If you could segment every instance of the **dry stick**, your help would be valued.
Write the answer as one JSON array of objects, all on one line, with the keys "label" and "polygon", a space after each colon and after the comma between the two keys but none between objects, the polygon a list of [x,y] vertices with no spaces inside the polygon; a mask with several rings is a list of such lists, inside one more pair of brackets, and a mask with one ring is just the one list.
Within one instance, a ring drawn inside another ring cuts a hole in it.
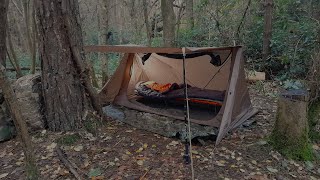
[{"label": "dry stick", "polygon": [[121,139],[114,145],[112,146],[114,147],[118,145],[122,140],[123,142],[123,138]]},{"label": "dry stick", "polygon": [[118,144],[124,140],[124,138],[121,139],[109,149],[106,151],[107,153],[111,152],[113,148],[115,148]]},{"label": "dry stick", "polygon": [[147,169],[145,173],[139,178],[139,180],[143,180],[148,173],[151,169]]},{"label": "dry stick", "polygon": [[79,171],[80,173],[86,177],[86,173],[77,166],[74,162],[70,161],[69,160],[70,163],[74,168],[75,169]]},{"label": "dry stick", "polygon": [[76,171],[74,167],[71,163],[66,157],[66,156],[59,146],[57,146],[56,151],[58,155],[59,158],[63,163],[75,177],[75,178],[79,180],[83,179],[80,174]]}]

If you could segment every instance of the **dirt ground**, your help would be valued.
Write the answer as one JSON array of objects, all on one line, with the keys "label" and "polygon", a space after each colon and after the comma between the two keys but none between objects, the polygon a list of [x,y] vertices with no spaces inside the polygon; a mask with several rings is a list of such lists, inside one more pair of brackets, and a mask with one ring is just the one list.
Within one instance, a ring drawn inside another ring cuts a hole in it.
[{"label": "dirt ground", "polygon": [[[32,137],[35,147],[35,154],[41,178],[39,179],[76,179],[59,159],[56,150],[57,146],[61,145],[61,149],[66,153],[67,158],[76,168],[77,172],[87,179],[93,176],[97,179],[191,179],[191,173],[190,166],[184,164],[182,156],[184,152],[184,144],[176,139],[163,137],[149,132],[133,128],[128,125],[113,121],[109,121],[105,126],[99,127],[97,135],[82,131],[67,134],[44,131],[36,133]],[[250,85],[251,100],[260,112],[250,120],[255,120],[254,124],[248,127],[239,128],[232,132],[215,148],[213,140],[205,140],[204,144],[196,143],[193,147],[193,153],[195,176],[198,180],[231,179],[247,179],[260,180],[275,179],[279,180],[286,179],[320,179],[320,167],[318,161],[310,162],[301,162],[286,159],[267,144],[267,138],[271,131],[274,123],[276,108],[275,89],[270,83],[263,85]],[[18,140],[14,139],[0,144],[0,179],[25,179],[24,170],[24,157]],[[320,144],[313,144],[313,150],[320,155]]]}]

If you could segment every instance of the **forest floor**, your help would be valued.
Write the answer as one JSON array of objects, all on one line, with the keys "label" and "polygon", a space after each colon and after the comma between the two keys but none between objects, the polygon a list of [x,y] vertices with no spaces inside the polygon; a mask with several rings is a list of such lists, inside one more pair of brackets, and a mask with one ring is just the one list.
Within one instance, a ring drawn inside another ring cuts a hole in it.
[{"label": "forest floor", "polygon": [[[136,129],[128,125],[114,121],[110,121],[104,126],[99,127],[96,136],[84,131],[64,134],[45,131],[35,133],[32,138],[35,146],[35,154],[40,174],[42,179],[75,179],[74,177],[59,159],[56,149],[59,145],[66,154],[67,159],[77,168],[78,173],[87,179],[91,176],[95,176],[95,179],[191,179],[191,173],[190,166],[184,164],[182,157],[184,150],[184,144],[176,139],[163,137],[146,131]],[[288,160],[272,149],[266,140],[271,131],[275,120],[276,100],[274,95],[276,88],[270,83],[250,86],[251,99],[254,105],[260,112],[254,117],[255,123],[249,127],[239,128],[232,132],[215,148],[213,140],[206,140],[204,145],[196,144],[193,147],[195,177],[200,180],[209,179],[251,179],[256,180],[279,179],[320,179],[320,170],[319,161],[307,162]],[[25,179],[24,172],[24,156],[18,140],[14,139],[0,144],[0,179]],[[320,144],[313,144],[314,152],[320,153]]]}]

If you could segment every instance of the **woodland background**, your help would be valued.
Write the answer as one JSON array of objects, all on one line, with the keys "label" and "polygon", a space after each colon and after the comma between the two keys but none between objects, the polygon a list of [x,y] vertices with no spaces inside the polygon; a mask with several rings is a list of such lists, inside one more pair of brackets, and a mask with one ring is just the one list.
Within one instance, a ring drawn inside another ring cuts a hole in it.
[{"label": "woodland background", "polygon": [[[273,2],[271,50],[271,54],[264,61],[262,56],[264,25],[264,15],[266,4],[258,0],[239,1],[235,0],[194,0],[192,5],[185,6],[188,1],[182,0],[174,0],[173,7],[175,17],[171,18],[174,23],[174,46],[181,47],[226,46],[241,45],[245,47],[246,64],[249,69],[267,72],[270,78],[285,82],[289,80],[289,86],[293,86],[295,79],[304,79],[308,74],[313,63],[316,48],[319,44],[319,0],[280,0]],[[104,0],[80,0],[79,4],[84,41],[84,45],[112,44],[110,45],[125,44],[150,45],[155,47],[163,46],[163,22],[161,14],[160,0],[116,0],[112,1]],[[13,0],[9,3],[8,20],[9,31],[8,36],[8,54],[14,66],[31,67],[31,73],[35,72],[33,66],[39,66],[37,47],[34,6],[33,0],[25,0],[21,1]],[[110,76],[120,60],[117,54],[109,54],[107,64],[100,55],[91,53],[87,55],[87,59],[91,61],[97,74],[102,75],[107,72]],[[190,16],[192,20],[190,28]],[[27,74],[30,71],[22,71]],[[8,63],[9,67],[13,65]]]},{"label": "woodland background", "polygon": [[[122,176],[142,179],[150,172],[150,176],[180,178],[190,177],[190,171],[184,166],[180,156],[183,151],[183,143],[152,135],[145,135],[142,131],[111,121],[106,121],[107,125],[100,127],[102,120],[109,118],[103,114],[97,91],[108,79],[116,68],[122,55],[117,53],[91,53],[83,54],[83,45],[109,45],[132,44],[156,47],[187,47],[230,46],[243,45],[245,50],[246,70],[264,71],[270,81],[259,81],[250,87],[253,105],[262,111],[253,118],[257,124],[247,129],[240,128],[230,134],[224,143],[226,147],[202,146],[194,146],[198,153],[195,168],[202,179],[211,179],[213,174],[224,179],[243,177],[249,179],[253,176],[282,180],[281,176],[303,179],[313,179],[320,178],[319,160],[320,156],[320,105],[319,100],[320,88],[320,0],[247,0],[243,1],[233,0],[73,0],[0,0],[0,20],[4,25],[0,27],[0,64],[0,84],[3,94],[2,102],[7,105],[21,140],[18,144],[13,140],[2,144],[0,165],[8,169],[0,169],[0,178],[11,175],[21,178],[25,172],[29,179],[37,179],[38,173],[51,178],[70,176],[70,172],[77,177],[70,166],[67,170],[61,168],[58,159],[66,165],[67,156],[78,164],[83,164],[79,171],[87,177],[114,177]],[[44,125],[42,131],[29,136],[20,101],[11,85],[13,80],[27,74],[35,74],[38,70],[41,74],[41,101],[36,108],[43,115]],[[282,99],[284,103],[275,104],[279,86],[288,89],[299,89],[306,84],[311,92],[311,99],[301,101],[302,107]],[[280,118],[280,112],[290,112],[281,117],[302,122],[303,126],[298,126],[293,122],[283,124],[285,136],[289,125],[303,131],[292,131],[288,138],[294,139],[293,146],[286,139],[279,136],[278,140],[270,140],[270,132],[277,132],[271,128]],[[26,165],[26,172],[20,169],[23,160]],[[74,133],[69,131],[82,129],[87,131]],[[301,139],[295,138],[296,132],[301,132]],[[300,165],[291,159],[304,161]],[[6,22],[6,4],[9,3]],[[286,149],[285,144],[289,144],[291,149]],[[281,145],[282,151],[274,145]],[[155,142],[154,136],[161,140]],[[292,111],[280,111],[287,108]],[[153,157],[161,153],[160,158]],[[273,150],[278,149],[281,155]],[[7,73],[12,79],[6,78]],[[295,118],[302,114],[301,119]],[[96,164],[97,159],[102,161]]]}]

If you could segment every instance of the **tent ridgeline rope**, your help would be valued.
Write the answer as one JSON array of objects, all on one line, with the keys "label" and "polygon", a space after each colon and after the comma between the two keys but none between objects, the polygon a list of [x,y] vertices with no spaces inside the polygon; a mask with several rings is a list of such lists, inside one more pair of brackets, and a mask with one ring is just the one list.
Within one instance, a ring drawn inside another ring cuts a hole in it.
[{"label": "tent ridgeline rope", "polygon": [[185,153],[183,157],[185,161],[186,164],[190,164],[191,166],[191,168],[192,180],[194,180],[194,171],[192,153],[191,130],[190,111],[189,106],[188,91],[188,87],[186,83],[186,65],[185,61],[186,57],[185,48],[182,48],[183,60],[183,74],[184,92],[185,99],[184,112],[184,116],[186,129],[185,144]]}]

